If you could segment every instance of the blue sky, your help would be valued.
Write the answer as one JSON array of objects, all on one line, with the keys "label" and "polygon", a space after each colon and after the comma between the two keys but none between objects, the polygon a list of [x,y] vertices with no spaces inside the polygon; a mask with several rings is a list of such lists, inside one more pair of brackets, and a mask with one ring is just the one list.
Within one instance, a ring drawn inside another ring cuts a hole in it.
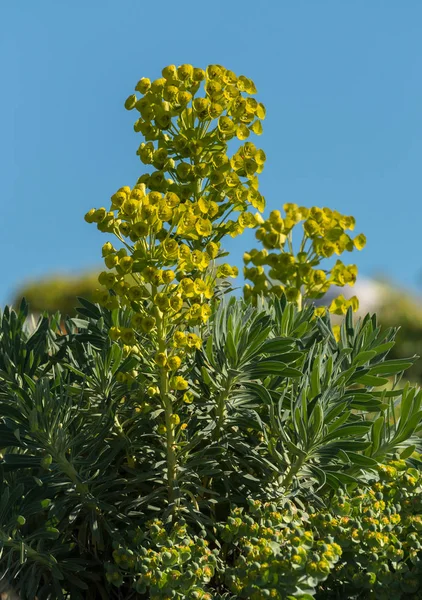
[{"label": "blue sky", "polygon": [[[422,256],[420,250],[422,215],[421,189],[422,121],[421,35],[422,7],[420,0],[289,0],[252,2],[248,0],[161,2],[135,0],[111,1],[3,0],[0,7],[0,71],[3,76],[0,97],[0,246],[1,252],[0,305],[11,299],[13,292],[25,278],[37,279],[50,272],[76,272],[101,264],[100,247],[107,238],[83,221],[83,214],[93,206],[106,205],[111,194],[121,185],[133,185],[143,169],[135,153],[141,139],[132,129],[134,117],[122,105],[140,77],[157,78],[165,64],[189,62],[202,67],[216,62],[254,79],[268,114],[259,143],[269,157],[261,180],[269,211],[287,202],[331,207],[356,217],[359,230],[368,235],[367,249],[354,257],[364,277],[382,273],[404,285],[418,289],[422,284]],[[242,252],[253,245],[252,235],[229,242],[233,262],[240,265]]]}]

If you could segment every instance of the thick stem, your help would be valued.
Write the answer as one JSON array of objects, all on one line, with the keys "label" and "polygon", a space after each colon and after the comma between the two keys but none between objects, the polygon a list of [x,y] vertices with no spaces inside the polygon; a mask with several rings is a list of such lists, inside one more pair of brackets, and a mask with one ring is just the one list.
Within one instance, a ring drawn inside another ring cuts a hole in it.
[{"label": "thick stem", "polygon": [[162,403],[165,413],[166,436],[167,458],[168,498],[171,503],[174,499],[174,491],[176,475],[176,456],[174,448],[175,443],[174,432],[174,426],[171,419],[172,413],[172,406],[169,394],[169,387],[168,374],[163,367],[161,368],[160,381],[160,390]]},{"label": "thick stem", "polygon": [[291,465],[285,477],[283,478],[279,478],[280,484],[283,487],[288,490],[291,484],[293,479],[297,474],[306,460],[306,455],[304,454],[299,457],[295,463]]},{"label": "thick stem", "polygon": [[56,459],[56,463],[60,468],[63,473],[70,479],[75,486],[76,491],[82,496],[84,497],[87,495],[88,491],[87,485],[82,483],[76,470],[72,464],[65,458],[65,457],[61,456]]},{"label": "thick stem", "polygon": [[226,402],[228,397],[230,393],[232,382],[233,382],[231,377],[228,377],[225,384],[223,389],[220,393],[217,400],[217,411],[216,409],[217,422],[216,427],[213,432],[213,437],[212,435],[214,441],[218,440],[225,421],[227,412],[226,409]]},{"label": "thick stem", "polygon": [[[162,406],[164,410],[166,433],[166,447],[167,469],[168,497],[170,504],[174,499],[174,492],[176,476],[176,471],[177,463],[175,449],[175,445],[174,426],[172,422],[172,418],[173,409],[169,393],[169,375],[165,367],[160,367],[160,395]],[[158,336],[158,351],[165,354],[166,348],[166,331],[163,316],[157,308],[156,311],[156,316]]]},{"label": "thick stem", "polygon": [[[226,409],[226,402],[228,397],[230,393],[231,387],[233,380],[229,376],[223,389],[220,393],[217,400],[216,417],[216,426],[212,433],[212,441],[217,442],[220,437],[221,431],[223,427],[227,412]],[[202,484],[204,488],[208,488],[212,480],[212,477],[206,477]]]}]

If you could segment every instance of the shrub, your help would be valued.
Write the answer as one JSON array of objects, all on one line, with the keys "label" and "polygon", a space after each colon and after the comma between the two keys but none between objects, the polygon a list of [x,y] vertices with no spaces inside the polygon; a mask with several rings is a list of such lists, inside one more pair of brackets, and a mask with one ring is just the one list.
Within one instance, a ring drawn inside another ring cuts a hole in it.
[{"label": "shrub", "polygon": [[92,301],[94,292],[97,286],[97,275],[93,274],[85,274],[79,277],[73,276],[60,276],[50,277],[34,282],[29,282],[21,287],[17,292],[13,301],[13,306],[19,306],[23,297],[28,302],[31,312],[37,314],[43,313],[45,311],[52,313],[59,311],[60,313],[75,316],[76,312],[77,298],[81,296]]},{"label": "shrub", "polygon": [[[420,355],[422,351],[422,311],[419,299],[413,297],[404,290],[389,282],[380,282],[379,285],[382,292],[382,298],[377,309],[381,323],[384,327],[399,326],[396,343],[391,352],[393,358],[402,358],[414,354]],[[420,384],[422,377],[420,360],[409,369],[406,375],[411,381],[416,382]],[[386,300],[387,296],[389,299],[388,303]]]},{"label": "shrub", "polygon": [[[338,512],[353,513],[358,532],[366,527],[365,512],[375,501],[370,494],[355,504],[354,493],[378,485],[380,465],[399,458],[412,470],[418,465],[413,453],[421,450],[422,392],[399,384],[401,374],[414,360],[387,360],[395,331],[381,331],[374,316],[353,324],[351,304],[340,297],[330,309],[346,316],[338,331],[331,327],[329,315],[313,308],[312,301],[332,284],[353,285],[357,267],[337,261],[331,269],[322,269],[322,259],[364,245],[364,236],[348,237],[355,221],[327,209],[306,209],[286,204],[284,218],[273,212],[267,221],[248,209],[265,209],[257,178],[266,156],[248,141],[228,157],[228,141],[236,136],[242,143],[251,132],[260,134],[265,108],[251,97],[256,88],[250,80],[214,65],[205,71],[184,65],[166,67],[158,81],[141,80],[136,88],[144,97],[129,96],[125,107],[140,111],[135,127],[147,140],[137,151],[143,163],[156,169],[140,177],[134,188],[123,187],[112,196],[110,209],[90,209],[85,219],[117,238],[116,247],[108,240],[102,249],[106,270],[100,274],[95,304],[81,298],[77,318],[64,318],[66,332],[60,331],[61,316],[41,317],[34,332],[25,323],[28,307],[24,301],[17,313],[6,308],[2,317],[0,341],[1,488],[0,513],[1,566],[24,598],[155,598],[307,598],[318,593],[337,594],[361,584],[368,590],[377,583],[361,558],[367,551],[364,535],[352,556],[343,550],[342,533],[353,524],[333,523]],[[245,289],[245,299],[224,299],[237,270],[224,262],[223,235],[237,236],[246,227],[255,227],[265,250],[248,252],[246,274],[254,285]],[[395,579],[396,563],[410,569],[417,548],[411,539],[402,555],[380,554]],[[414,470],[399,476],[401,485],[419,483]],[[304,235],[298,253],[293,235],[302,220]],[[205,97],[196,96],[205,81]],[[385,528],[382,514],[376,527]],[[376,516],[385,509],[372,507]]]}]

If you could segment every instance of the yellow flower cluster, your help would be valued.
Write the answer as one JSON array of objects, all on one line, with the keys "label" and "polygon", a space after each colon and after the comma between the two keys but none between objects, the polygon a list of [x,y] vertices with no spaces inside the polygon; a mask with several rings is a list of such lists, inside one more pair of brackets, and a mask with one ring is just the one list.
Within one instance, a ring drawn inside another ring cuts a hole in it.
[{"label": "yellow flower cluster", "polygon": [[310,515],[310,522],[318,531],[321,536],[330,538],[341,546],[345,554],[351,552],[352,560],[348,559],[332,574],[335,578],[358,589],[364,588],[375,597],[397,598],[397,589],[413,594],[419,589],[420,577],[420,534],[422,530],[421,476],[417,469],[408,467],[405,460],[400,460],[378,465],[379,479],[364,490],[354,490],[353,495],[349,497],[342,496],[334,498],[330,504],[330,512],[317,512]]},{"label": "yellow flower cluster", "polygon": [[[191,124],[194,117],[204,123],[218,118],[218,135],[222,142],[236,135],[241,140],[246,139],[251,131],[260,134],[262,130],[261,120],[265,117],[265,107],[249,96],[256,94],[256,87],[252,80],[236,74],[220,65],[209,65],[205,71],[187,64],[177,67],[171,64],[162,70],[162,78],[152,81],[142,77],[134,89],[142,95],[139,100],[135,93],[127,98],[125,106],[128,110],[135,109],[140,113],[140,118],[135,125],[135,130],[142,132],[146,139],[160,139],[163,131],[170,130],[173,124],[173,117],[177,117],[181,120]],[[203,83],[205,96],[196,96]]]},{"label": "yellow flower cluster", "polygon": [[[115,247],[110,240],[103,245],[102,253],[106,269],[100,273],[96,301],[107,309],[128,308],[124,315],[132,312],[131,321],[119,322],[121,312],[116,311],[109,337],[123,344],[125,353],[153,354],[151,376],[145,383],[142,410],[149,410],[148,398],[160,398],[165,411],[156,432],[167,437],[168,453],[173,453],[175,431],[187,427],[180,421],[173,403],[177,392],[189,401],[186,373],[186,356],[201,346],[201,339],[191,328],[199,330],[209,319],[216,286],[223,280],[239,275],[237,268],[218,260],[224,256],[220,242],[224,235],[237,236],[247,228],[255,228],[260,219],[258,211],[264,210],[265,200],[259,191],[258,175],[263,171],[266,154],[247,139],[251,133],[261,134],[266,108],[255,99],[256,87],[250,79],[239,76],[219,65],[210,65],[205,71],[189,65],[169,66],[163,69],[161,78],[151,81],[143,77],[136,86],[135,93],[126,100],[125,107],[140,114],[133,128],[145,138],[136,152],[148,171],[141,176],[134,187],[123,186],[112,195],[110,207],[92,208],[85,216],[87,223],[95,223],[100,231],[115,235],[118,241]],[[138,378],[137,370],[117,374],[118,381],[129,384]],[[228,154],[228,143],[233,137],[240,141],[233,156]]]},{"label": "yellow flower cluster", "polygon": [[312,531],[307,530],[305,523],[289,509],[277,510],[276,506],[269,503],[262,504],[258,501],[250,501],[251,515],[244,514],[241,509],[233,509],[222,531],[223,541],[237,544],[239,552],[233,566],[226,569],[226,578],[230,591],[244,598],[259,600],[265,597],[279,599],[289,597],[299,586],[301,582],[306,580],[313,586],[325,580],[341,557],[342,551],[338,544],[321,539],[317,540]]},{"label": "yellow flower cluster", "polygon": [[[322,297],[332,285],[342,287],[346,285],[354,286],[357,275],[357,268],[355,264],[345,265],[339,258],[331,269],[322,269],[320,265],[322,260],[356,249],[360,250],[365,246],[366,240],[363,233],[353,238],[346,232],[354,230],[355,222],[353,217],[343,215],[328,208],[313,207],[309,209],[290,203],[283,205],[284,216],[277,210],[272,211],[268,219],[262,221],[256,231],[256,238],[264,245],[262,250],[254,249],[244,254],[244,276],[254,285],[246,284],[244,288],[245,298],[255,297],[259,294],[273,294],[280,296],[284,293],[288,300],[301,304],[304,299],[313,299]],[[330,305],[330,311],[336,314],[345,314],[349,306],[356,311],[358,307],[357,297],[347,300],[341,295]],[[293,235],[293,228],[300,223],[302,224],[302,238],[297,247]],[[320,315],[323,309],[317,309]]]},{"label": "yellow flower cluster", "polygon": [[[138,594],[145,595],[154,600],[165,600],[169,598],[196,598],[200,600],[211,600],[212,596],[206,589],[215,572],[217,561],[216,554],[209,549],[207,541],[192,535],[185,523],[176,522],[170,532],[165,528],[163,522],[157,519],[148,523],[143,529],[135,531],[132,540],[132,548],[117,546],[113,552],[114,563],[107,565],[107,577],[110,582],[117,587],[121,586],[125,580],[133,579],[132,587]],[[132,578],[135,573],[137,578]]]},{"label": "yellow flower cluster", "polygon": [[[237,275],[237,269],[225,264],[213,269],[213,263],[220,251],[220,242],[205,242],[203,250],[193,250],[184,242],[180,228],[180,222],[186,215],[176,194],[170,191],[164,195],[158,192],[146,193],[145,184],[139,184],[132,188],[121,188],[112,198],[112,208],[118,211],[109,220],[107,230],[113,232],[124,245],[118,251],[110,241],[103,245],[103,259],[108,270],[99,274],[99,282],[104,288],[98,291],[96,300],[110,310],[120,306],[131,306],[135,311],[131,327],[122,329],[114,328],[111,332],[113,339],[122,339],[126,345],[135,344],[137,332],[147,334],[156,329],[157,319],[150,305],[171,319],[173,326],[183,322],[191,326],[207,322],[211,312],[209,301],[213,296],[216,277],[233,277]],[[85,217],[88,222],[98,222],[97,218],[105,213],[102,209],[92,209]],[[201,228],[197,225],[198,236]]]},{"label": "yellow flower cluster", "polygon": [[266,158],[264,152],[256,148],[252,142],[247,142],[230,158],[227,153],[227,142],[235,137],[244,142],[251,133],[262,134],[261,122],[265,117],[265,107],[251,96],[257,93],[254,83],[244,76],[239,76],[219,65],[210,65],[205,71],[189,65],[171,65],[163,69],[161,78],[151,82],[144,78],[139,81],[135,90],[141,94],[139,100],[135,93],[126,100],[126,109],[136,109],[140,114],[134,126],[135,130],[142,133],[147,141],[139,146],[137,153],[143,163],[156,169],[138,179],[151,190],[164,192],[173,191],[181,198],[182,203],[188,200],[190,205],[180,225],[179,233],[187,234],[190,239],[210,235],[212,231],[237,236],[247,227],[255,227],[255,219],[252,213],[235,220],[226,219],[233,210],[244,212],[250,206],[262,211],[266,203],[258,190],[258,175],[263,169]]},{"label": "yellow flower cluster", "polygon": [[[91,209],[85,216],[87,222],[96,224],[100,231],[115,234],[121,243],[117,250],[110,241],[103,245],[103,258],[108,271],[100,273],[99,283],[104,287],[97,292],[96,300],[111,310],[120,306],[131,306],[135,313],[130,327],[114,327],[110,335],[130,347],[137,342],[140,335],[155,333],[157,326],[157,314],[174,327],[201,325],[207,321],[211,312],[209,301],[213,298],[216,280],[238,276],[237,268],[226,264],[214,265],[221,252],[219,239],[226,234],[234,236],[256,226],[258,217],[247,210],[250,206],[262,211],[266,203],[258,190],[258,174],[263,170],[266,156],[251,142],[245,142],[231,158],[227,155],[227,141],[234,137],[245,141],[250,132],[261,133],[261,121],[265,116],[265,108],[250,96],[257,92],[253,82],[218,65],[210,65],[206,71],[187,65],[177,67],[171,65],[163,69],[162,78],[152,82],[144,78],[135,87],[142,97],[130,96],[125,103],[127,109],[136,109],[141,115],[134,127],[148,140],[137,149],[141,161],[157,170],[140,177],[134,188],[122,187],[112,196],[110,208]],[[227,218],[234,210],[240,214],[236,220]],[[205,96],[197,96],[202,88]]]}]

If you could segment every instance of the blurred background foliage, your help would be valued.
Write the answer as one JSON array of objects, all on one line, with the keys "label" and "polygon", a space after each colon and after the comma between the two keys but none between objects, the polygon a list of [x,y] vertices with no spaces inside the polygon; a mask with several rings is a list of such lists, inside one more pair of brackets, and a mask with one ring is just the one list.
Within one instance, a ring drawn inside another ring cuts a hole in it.
[{"label": "blurred background foliage", "polygon": [[31,313],[38,314],[46,311],[51,314],[57,311],[64,315],[74,316],[76,314],[77,298],[82,297],[92,301],[94,292],[98,287],[98,272],[90,271],[78,276],[65,274],[51,275],[36,281],[35,280],[24,283],[17,291],[12,302],[13,307],[18,307],[22,298],[26,299],[29,305]]},{"label": "blurred background foliage", "polygon": [[[399,327],[396,344],[391,353],[391,358],[402,358],[417,355],[422,357],[422,300],[410,292],[385,279],[362,280],[356,284],[355,288],[351,288],[349,293],[357,295],[360,300],[360,314],[376,312],[383,327]],[[13,306],[18,306],[23,296],[28,302],[32,313],[36,314],[46,311],[50,313],[60,312],[71,316],[75,315],[75,307],[80,296],[92,301],[94,291],[98,286],[97,277],[99,272],[89,271],[80,276],[70,275],[49,276],[39,280],[25,283],[18,289],[13,301]],[[422,384],[422,360],[418,360],[407,372],[409,379],[416,383]],[[332,298],[328,294],[324,301],[328,305]],[[334,296],[339,290],[333,290]]]},{"label": "blurred background foliage", "polygon": [[[392,327],[399,326],[399,329],[396,340],[396,344],[392,349],[390,355],[391,359],[396,358],[408,357],[413,355],[422,356],[422,301],[405,290],[399,288],[391,284],[385,283],[383,286],[383,292],[380,297],[379,304],[377,311],[381,324],[386,327]],[[422,384],[422,360],[420,359],[406,372],[406,376],[412,381]]]}]

